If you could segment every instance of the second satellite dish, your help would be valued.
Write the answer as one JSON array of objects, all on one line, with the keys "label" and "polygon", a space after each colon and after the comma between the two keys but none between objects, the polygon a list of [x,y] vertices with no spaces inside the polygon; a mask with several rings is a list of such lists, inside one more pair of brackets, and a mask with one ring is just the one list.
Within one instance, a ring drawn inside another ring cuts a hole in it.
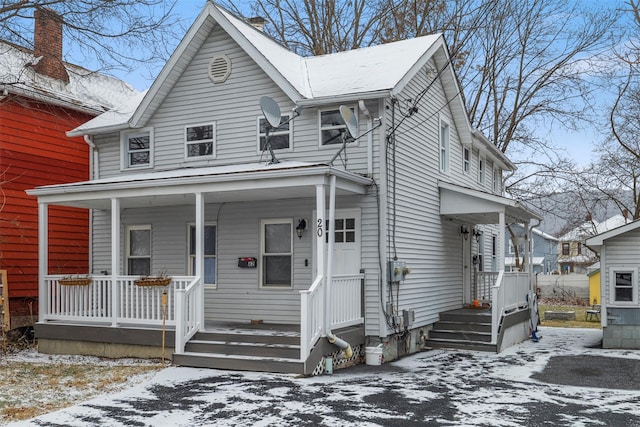
[{"label": "second satellite dish", "polygon": [[339,108],[340,114],[342,118],[346,125],[347,129],[349,133],[352,138],[357,139],[358,137],[358,124],[357,119],[352,109],[342,104]]},{"label": "second satellite dish", "polygon": [[262,96],[260,100],[260,106],[263,114],[265,118],[271,127],[275,128],[279,127],[281,120],[281,111],[279,105],[271,98],[266,96]]}]

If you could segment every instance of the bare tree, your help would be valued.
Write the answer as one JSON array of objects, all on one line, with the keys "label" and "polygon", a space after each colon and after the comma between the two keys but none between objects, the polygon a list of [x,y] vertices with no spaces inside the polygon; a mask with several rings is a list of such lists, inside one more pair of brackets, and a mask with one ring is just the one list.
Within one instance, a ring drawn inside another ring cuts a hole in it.
[{"label": "bare tree", "polygon": [[105,1],[83,0],[0,0],[0,39],[28,48],[33,48],[33,16],[35,11],[44,8],[54,11],[61,16],[66,45],[73,48],[65,50],[65,59],[69,62],[81,65],[86,65],[105,71],[114,69],[129,70],[137,69],[144,64],[166,60],[169,53],[167,49],[174,46],[180,31],[179,20],[173,11],[177,0],[115,0]]}]

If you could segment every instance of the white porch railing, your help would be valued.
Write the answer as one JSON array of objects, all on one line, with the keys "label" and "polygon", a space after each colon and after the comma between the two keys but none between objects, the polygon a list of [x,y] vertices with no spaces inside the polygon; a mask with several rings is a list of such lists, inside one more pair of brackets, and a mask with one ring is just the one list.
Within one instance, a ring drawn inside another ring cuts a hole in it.
[{"label": "white porch railing", "polygon": [[526,298],[530,288],[529,280],[530,280],[528,272],[516,272],[506,273],[500,270],[495,284],[491,289],[492,315],[492,344],[497,344],[499,322],[504,314],[515,309],[526,306],[527,302]]},{"label": "white porch railing", "polygon": [[168,304],[166,325],[175,325],[175,311],[174,292],[178,289],[183,289],[195,279],[188,276],[173,276],[171,282],[167,287],[137,286],[133,283],[139,276],[94,276],[91,284],[84,286],[64,286],[58,282],[64,275],[49,275],[44,278],[44,289],[46,294],[39,297],[45,298],[45,311],[38,314],[41,321],[58,321],[81,322],[85,324],[103,324],[108,323],[114,326],[121,324],[131,324],[144,326],[155,325],[162,325],[163,320],[162,303],[162,292],[167,289],[168,297]]},{"label": "white porch railing", "polygon": [[174,352],[180,354],[184,353],[186,342],[200,330],[202,317],[200,300],[202,293],[202,280],[197,276],[185,289],[177,289],[175,293],[176,297],[175,344]]},{"label": "white porch railing", "polygon": [[474,278],[474,285],[472,291],[471,300],[486,301],[490,300],[492,296],[491,289],[496,283],[498,278],[498,272],[488,271],[476,271]]},{"label": "white porch railing", "polygon": [[[362,304],[363,291],[362,287],[363,273],[353,275],[336,275],[332,277],[331,300],[332,311],[331,328],[335,329],[363,323]],[[324,317],[325,283],[324,277],[319,275],[308,290],[300,291],[301,299],[301,349],[300,360],[306,360],[314,344],[323,334]]]}]

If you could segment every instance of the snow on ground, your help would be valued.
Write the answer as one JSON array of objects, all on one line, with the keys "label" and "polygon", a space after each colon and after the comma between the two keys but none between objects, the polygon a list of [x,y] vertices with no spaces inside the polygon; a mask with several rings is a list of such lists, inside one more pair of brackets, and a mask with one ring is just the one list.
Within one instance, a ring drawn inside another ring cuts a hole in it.
[{"label": "snow on ground", "polygon": [[[319,377],[303,378],[287,375],[172,367],[161,370],[150,379],[120,392],[97,397],[75,406],[12,425],[17,426],[261,426],[301,425],[416,426],[432,425],[479,426],[519,426],[524,425],[587,426],[604,425],[627,426],[640,425],[640,351],[598,349],[602,331],[590,329],[541,328],[542,339],[537,343],[528,341],[498,354],[467,351],[441,350],[425,351],[382,366],[360,366]],[[620,383],[605,370],[624,365]]]}]

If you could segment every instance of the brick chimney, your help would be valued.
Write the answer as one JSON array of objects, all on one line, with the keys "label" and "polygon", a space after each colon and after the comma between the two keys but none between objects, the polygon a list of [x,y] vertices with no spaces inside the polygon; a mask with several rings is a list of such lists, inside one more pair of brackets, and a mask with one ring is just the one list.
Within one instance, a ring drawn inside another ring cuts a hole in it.
[{"label": "brick chimney", "polygon": [[34,14],[35,23],[34,30],[34,54],[35,58],[42,57],[38,63],[33,67],[37,73],[68,83],[69,77],[64,66],[62,56],[62,26],[63,22],[60,16],[52,10],[42,8],[36,10]]}]

